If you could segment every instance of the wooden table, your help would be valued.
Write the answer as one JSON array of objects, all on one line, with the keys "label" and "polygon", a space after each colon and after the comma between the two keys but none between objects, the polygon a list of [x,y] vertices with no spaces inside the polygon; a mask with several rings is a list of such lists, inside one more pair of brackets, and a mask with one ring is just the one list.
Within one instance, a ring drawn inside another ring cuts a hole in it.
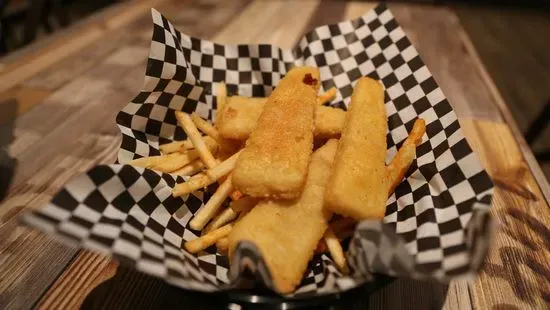
[{"label": "wooden table", "polygon": [[[315,26],[360,16],[375,5],[366,2],[274,1],[250,0],[226,1],[219,0],[197,1],[144,0],[124,2],[97,14],[53,37],[39,42],[0,61],[0,137],[14,136],[8,147],[10,155],[18,161],[17,170],[7,197],[0,207],[0,309],[43,308],[62,309],[103,305],[109,308],[127,307],[132,309],[157,307],[208,306],[208,298],[189,296],[159,280],[123,268],[103,256],[59,245],[44,235],[18,225],[18,216],[26,210],[40,208],[72,177],[98,164],[113,163],[119,145],[120,135],[114,121],[115,114],[139,91],[142,82],[152,29],[149,8],[155,7],[165,14],[177,28],[189,34],[223,43],[271,43],[290,48],[303,33]],[[466,309],[472,307],[486,309],[495,307],[510,309],[542,308],[550,302],[550,212],[548,202],[550,188],[518,130],[509,112],[454,13],[443,7],[391,4],[390,8],[418,50],[458,114],[463,131],[496,185],[492,212],[500,227],[485,266],[475,282],[454,281],[447,285],[399,279],[366,300],[360,307],[398,307]],[[294,12],[300,12],[300,18],[294,18]]]}]

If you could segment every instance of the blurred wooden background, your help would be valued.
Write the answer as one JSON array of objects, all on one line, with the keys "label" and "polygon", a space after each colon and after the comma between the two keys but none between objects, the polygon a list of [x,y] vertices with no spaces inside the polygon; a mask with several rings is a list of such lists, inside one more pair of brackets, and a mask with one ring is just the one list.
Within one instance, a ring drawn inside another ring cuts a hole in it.
[{"label": "blurred wooden background", "polygon": [[[550,17],[550,6],[532,6],[537,3],[543,4],[550,2],[545,0],[523,1],[441,1],[413,0],[392,2],[429,3],[445,3],[455,12],[475,47],[488,72],[509,108],[521,132],[525,133],[530,125],[550,98]],[[70,23],[78,21],[119,1],[115,0],[98,0],[94,1],[76,0],[2,0],[0,6],[0,15],[13,16],[2,29],[7,50],[3,50],[0,42],[0,57],[34,40],[41,40]],[[535,150],[550,148],[550,125],[532,145]],[[32,22],[27,15],[32,15],[36,7],[40,8],[40,15],[36,15],[35,29],[30,31],[26,25]],[[550,180],[550,162],[539,162],[546,176]],[[502,5],[510,2],[516,5]]]}]

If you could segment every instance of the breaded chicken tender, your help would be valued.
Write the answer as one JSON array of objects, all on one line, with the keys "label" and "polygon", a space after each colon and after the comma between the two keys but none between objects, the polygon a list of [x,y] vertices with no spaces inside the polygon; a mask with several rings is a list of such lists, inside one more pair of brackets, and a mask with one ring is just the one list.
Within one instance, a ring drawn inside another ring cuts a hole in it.
[{"label": "breaded chicken tender", "polygon": [[315,110],[314,123],[314,136],[317,138],[322,138],[327,139],[332,138],[336,138],[340,137],[341,132],[344,126],[346,116],[346,112],[342,109],[324,106],[317,106]]},{"label": "breaded chicken tender", "polygon": [[[267,98],[255,98],[236,96],[228,97],[225,109],[219,115],[216,121],[219,134],[224,138],[235,140],[246,140],[255,128],[262,111]],[[317,138],[338,138],[344,125],[346,112],[340,109],[324,106],[316,106],[314,120],[314,136]]]},{"label": "breaded chicken tender", "polygon": [[259,118],[262,113],[267,98],[233,96],[227,98],[224,110],[217,116],[216,123],[218,131],[223,138],[236,140],[246,140],[254,130],[257,124]]},{"label": "breaded chicken tender", "polygon": [[313,140],[313,128],[314,112],[319,84],[319,72],[317,68],[309,67],[292,68],[268,98],[254,130],[247,141],[244,149],[237,160],[232,177],[234,187],[243,193],[255,197],[267,197],[291,199],[299,196],[305,183],[309,158],[312,152]]},{"label": "breaded chicken tender", "polygon": [[384,218],[389,185],[385,162],[387,146],[386,142],[387,118],[384,103],[384,92],[381,84],[373,79],[364,77],[358,81],[353,92],[345,123],[338,146],[326,192],[326,205],[333,212],[359,220],[370,218]]},{"label": "breaded chicken tender", "polygon": [[257,246],[263,257],[272,275],[276,290],[283,294],[293,292],[300,282],[319,241],[325,232],[332,213],[323,207],[325,190],[332,162],[337,146],[337,140],[329,140],[326,144],[312,154],[307,179],[304,189],[300,197],[294,200],[263,200],[236,224],[229,236],[229,254],[232,254],[239,241],[248,240]]}]

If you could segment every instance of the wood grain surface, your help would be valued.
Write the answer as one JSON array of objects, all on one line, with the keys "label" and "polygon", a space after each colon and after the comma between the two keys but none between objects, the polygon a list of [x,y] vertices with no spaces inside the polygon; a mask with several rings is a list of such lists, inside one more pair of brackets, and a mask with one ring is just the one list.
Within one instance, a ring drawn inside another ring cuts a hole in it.
[{"label": "wood grain surface", "polygon": [[[211,0],[205,1],[147,0],[120,3],[50,39],[0,61],[0,109],[17,99],[17,107],[0,115],[0,125],[9,123],[14,137],[7,144],[9,155],[17,160],[16,173],[6,199],[0,206],[0,279],[0,309],[25,309],[126,308],[130,309],[169,308],[218,308],[208,295],[186,293],[159,280],[123,267],[103,256],[63,246],[44,236],[19,225],[18,216],[26,210],[40,208],[72,177],[98,164],[113,162],[120,142],[120,135],[114,121],[115,115],[138,91],[142,84],[152,28],[149,7],[155,7],[173,22],[174,26],[188,34],[222,43],[269,43],[291,48],[305,32],[316,26],[357,17],[374,7],[375,3],[309,0],[299,1],[240,0],[236,1]],[[550,190],[547,184],[536,178],[538,167],[521,139],[502,98],[492,83],[455,14],[444,7],[392,4],[390,8],[430,69],[458,115],[465,135],[496,185],[492,213],[501,225],[494,238],[494,245],[478,278],[474,281],[453,281],[447,285],[401,279],[353,305],[353,309],[384,308],[511,309],[543,308],[550,303],[550,267],[550,209],[543,193]],[[300,18],[296,18],[294,12],[300,12]]]}]

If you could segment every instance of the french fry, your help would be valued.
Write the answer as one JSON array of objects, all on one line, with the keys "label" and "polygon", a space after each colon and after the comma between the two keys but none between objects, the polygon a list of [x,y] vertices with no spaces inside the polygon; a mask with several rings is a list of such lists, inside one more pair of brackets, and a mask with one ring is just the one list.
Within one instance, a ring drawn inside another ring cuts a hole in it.
[{"label": "french fry", "polygon": [[218,141],[220,137],[218,131],[208,122],[202,118],[197,114],[194,111],[191,115],[191,119],[197,128],[205,134],[215,140]]},{"label": "french fry", "polygon": [[206,224],[214,215],[219,209],[225,200],[233,190],[231,178],[227,178],[218,188],[216,191],[204,206],[196,213],[192,219],[189,224],[192,229],[199,230],[203,229]]},{"label": "french fry", "polygon": [[226,104],[227,96],[227,89],[226,84],[222,82],[218,85],[216,93],[217,105],[217,111],[222,112]]},{"label": "french fry", "polygon": [[224,176],[230,173],[233,169],[235,165],[236,160],[240,152],[235,154],[223,162],[213,168],[206,171],[206,175],[204,174],[194,176],[186,182],[175,185],[172,192],[173,196],[176,197],[182,196],[205,187],[219,180]]},{"label": "french fry", "polygon": [[388,191],[388,195],[390,195],[394,192],[396,187],[400,184],[405,174],[408,170],[414,159],[416,154],[416,148],[421,142],[426,129],[425,121],[422,119],[417,119],[414,124],[412,129],[408,137],[402,145],[395,157],[392,160],[390,164],[387,168],[389,181],[390,183]]},{"label": "french fry", "polygon": [[189,115],[180,111],[176,111],[175,113],[177,121],[184,130],[191,141],[198,152],[201,159],[206,165],[208,168],[212,168],[216,166],[217,162],[207,147],[199,132],[197,128],[191,119]]},{"label": "french fry", "polygon": [[203,231],[207,233],[224,225],[228,223],[236,218],[238,213],[233,210],[232,208],[228,207],[217,215],[206,227]]},{"label": "french fry", "polygon": [[231,157],[226,160],[213,168],[206,171],[206,174],[199,174],[192,177],[187,182],[181,183],[175,185],[172,191],[172,196],[177,197],[182,196],[205,187],[217,181],[232,171],[239,153],[236,153]]},{"label": "french fry", "polygon": [[[183,167],[200,158],[200,153],[199,151],[195,149],[192,150],[188,150],[184,153],[179,152],[166,155],[167,158],[154,165],[151,169],[163,172],[170,173],[182,168]],[[209,153],[212,149],[212,151],[216,151],[217,145],[212,139],[211,142],[205,142],[205,146]]]},{"label": "french fry", "polygon": [[230,202],[230,207],[234,212],[239,213],[247,212],[251,209],[258,203],[258,199],[249,196],[245,196],[240,199],[235,201]]},{"label": "french fry", "polygon": [[227,237],[224,237],[220,239],[216,242],[216,248],[217,248],[219,252],[223,253],[227,253],[229,246],[229,242]]},{"label": "french fry", "polygon": [[199,159],[195,159],[195,160],[183,167],[171,173],[176,175],[185,176],[190,176],[194,175],[204,169],[205,167],[204,163]]},{"label": "french fry", "polygon": [[[211,152],[213,155],[218,153],[220,146],[217,142],[217,141],[212,138],[208,136],[202,136],[202,141],[203,139],[204,143]],[[196,150],[191,140],[187,139],[183,142],[183,143],[182,147],[178,150],[180,153],[185,153],[192,150]],[[197,152],[197,157],[199,154],[197,150]]]},{"label": "french fry", "polygon": [[328,102],[332,101],[336,97],[337,91],[338,90],[334,87],[331,87],[328,91],[317,97],[317,104],[319,105],[323,105]]},{"label": "french fry", "polygon": [[167,155],[163,155],[144,157],[132,160],[127,164],[137,167],[147,168],[151,168],[155,165],[160,163],[167,158],[167,157],[173,155],[171,154]]},{"label": "french fry", "polygon": [[200,173],[195,175],[185,182],[181,183],[175,185],[172,191],[172,196],[177,197],[185,195],[205,187],[215,182],[210,179],[205,173]]},{"label": "french fry", "polygon": [[198,151],[194,150],[190,150],[185,153],[173,153],[166,155],[153,156],[132,160],[128,164],[139,167],[147,168],[155,170],[162,172],[170,173],[175,171],[181,168],[190,163],[199,157]]},{"label": "french fry", "polygon": [[205,249],[214,244],[219,240],[229,235],[234,225],[230,223],[206,234],[196,239],[187,242],[183,245],[187,251],[191,253],[196,253]]},{"label": "french fry", "polygon": [[239,151],[215,167],[208,170],[206,171],[207,175],[211,180],[216,181],[222,177],[228,174],[234,169],[235,165],[236,162],[239,156],[242,151]]},{"label": "french fry", "polygon": [[[185,152],[185,150],[194,149],[194,146],[192,142],[188,139],[181,141],[176,141],[165,144],[159,146],[160,151],[164,154],[168,154],[176,152]],[[206,137],[202,138],[205,139],[205,143],[206,141]]]},{"label": "french fry", "polygon": [[347,274],[349,271],[343,249],[338,239],[330,227],[326,231],[324,235],[324,240],[333,259],[336,265],[343,274]]},{"label": "french fry", "polygon": [[184,141],[176,141],[165,144],[159,146],[160,151],[164,154],[168,154],[172,153],[177,152],[184,146],[186,140]]}]

